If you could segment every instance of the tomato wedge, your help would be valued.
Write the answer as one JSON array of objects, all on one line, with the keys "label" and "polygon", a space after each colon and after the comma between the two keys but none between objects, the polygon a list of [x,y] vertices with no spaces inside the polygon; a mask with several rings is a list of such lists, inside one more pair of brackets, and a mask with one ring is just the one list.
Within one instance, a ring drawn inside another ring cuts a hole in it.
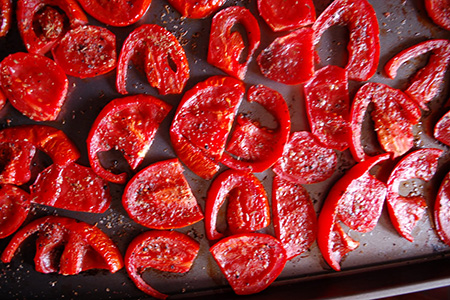
[{"label": "tomato wedge", "polygon": [[271,167],[282,155],[284,147],[289,137],[290,129],[290,118],[289,109],[282,95],[276,91],[262,85],[257,85],[249,88],[247,97],[249,101],[262,105],[274,118],[278,126],[274,129],[270,129],[266,127],[260,126],[258,122],[253,121],[241,114],[237,117],[237,122],[227,145],[222,157],[221,162],[231,168],[240,170],[244,170],[257,173],[262,172]]},{"label": "tomato wedge", "polygon": [[434,206],[434,219],[436,232],[440,238],[445,244],[450,245],[450,218],[448,217],[450,214],[450,173],[447,173],[440,186],[439,190]]},{"label": "tomato wedge", "polygon": [[150,165],[135,175],[128,183],[123,194],[122,203],[125,209],[131,218],[138,223],[149,228],[156,229],[168,229],[181,228],[196,223],[203,219],[203,214],[183,174],[183,169],[181,163],[176,159],[171,159]]},{"label": "tomato wedge", "polygon": [[330,65],[324,67],[317,71],[314,75],[304,86],[305,100],[305,104],[311,131],[319,140],[323,144],[330,148],[342,151],[348,148],[351,139],[350,124],[350,102],[348,88],[348,79],[346,70],[336,66]]},{"label": "tomato wedge", "polygon": [[231,77],[213,76],[204,81],[199,83],[190,90],[185,93],[178,107],[170,129],[170,135],[172,144],[177,155],[184,164],[197,175],[205,179],[211,179],[218,171],[220,167],[219,163],[222,157],[227,139],[233,123],[236,112],[245,92],[245,85],[240,81]]},{"label": "tomato wedge", "polygon": [[434,130],[433,136],[439,141],[445,144],[446,145],[450,146],[450,112],[447,112],[436,124]]},{"label": "tomato wedge", "polygon": [[257,3],[259,14],[274,32],[284,31],[297,29],[301,27],[313,24],[316,19],[315,7],[312,0],[305,0],[301,1],[293,0],[258,0]]},{"label": "tomato wedge", "polygon": [[387,201],[390,218],[394,226],[400,235],[409,241],[413,242],[414,238],[412,232],[418,222],[422,217],[427,207],[424,197],[416,192],[407,191],[409,195],[404,195],[401,190],[401,186],[405,181],[416,178],[420,179],[424,181],[430,181],[436,171],[439,158],[444,150],[429,148],[424,149],[420,149],[410,153],[401,160],[395,167],[391,174],[387,183],[388,184]]},{"label": "tomato wedge", "polygon": [[63,70],[52,60],[46,57],[35,54],[17,52],[6,57],[0,64],[0,85],[7,98],[16,109],[26,116],[36,121],[49,121],[56,120],[63,104],[66,98],[68,87],[68,80]]},{"label": "tomato wedge", "polygon": [[397,76],[397,71],[401,65],[410,60],[426,53],[431,52],[427,65],[416,72],[410,80],[409,84],[405,91],[414,101],[418,103],[423,110],[427,110],[429,109],[427,105],[439,92],[444,84],[444,77],[450,63],[450,41],[443,39],[433,39],[419,43],[400,52],[388,61],[385,66],[385,70],[388,76],[393,79]]},{"label": "tomato wedge", "polygon": [[[226,73],[239,79],[243,80],[247,71],[248,64],[253,54],[260,44],[260,29],[257,20],[248,9],[238,6],[234,6],[223,9],[214,16],[211,26],[207,60],[210,64],[222,70]],[[243,52],[246,47],[243,36],[233,28],[238,24],[242,24],[247,35],[248,43],[246,51],[246,56],[242,58]]]},{"label": "tomato wedge", "polygon": [[171,107],[170,105],[154,97],[146,95],[136,95],[115,99],[106,105],[97,117],[89,133],[87,140],[88,153],[90,163],[93,169],[98,175],[107,180],[116,183],[125,184],[128,175],[124,172],[117,175],[103,168],[99,154],[115,149],[121,152],[134,171],[142,162],[152,143],[157,130],[160,124],[170,111]]},{"label": "tomato wedge", "polygon": [[383,149],[387,152],[393,153],[394,158],[402,155],[414,146],[414,139],[412,127],[420,121],[421,113],[419,106],[401,91],[380,83],[372,83],[368,82],[360,88],[355,96],[352,106],[351,116],[352,142],[350,149],[353,156],[357,161],[361,161],[369,157],[364,151],[361,141],[362,124],[370,102],[375,105],[371,113],[378,139]]},{"label": "tomato wedge", "polygon": [[424,1],[426,10],[431,19],[438,25],[447,30],[450,30],[450,1],[448,0],[426,0]]},{"label": "tomato wedge", "polygon": [[214,12],[218,10],[227,0],[199,0],[201,1],[195,0],[169,0],[169,2],[177,11],[181,13],[182,17],[197,19],[205,18],[209,16]]},{"label": "tomato wedge", "polygon": [[1,0],[0,3],[0,37],[2,37],[6,36],[11,26],[12,18],[12,1],[10,0]]},{"label": "tomato wedge", "polygon": [[317,233],[317,219],[313,204],[307,190],[298,184],[292,183],[277,176],[273,178],[272,195],[272,200],[273,222],[276,237],[281,241],[286,251],[288,260],[289,260],[305,252],[313,243],[316,239]]},{"label": "tomato wedge", "polygon": [[266,77],[275,81],[290,85],[294,85],[306,82],[314,75],[314,52],[313,41],[314,31],[310,28],[303,28],[292,32],[287,35],[277,38],[266,48],[258,55],[257,60],[261,73]]},{"label": "tomato wedge", "polygon": [[23,223],[27,217],[29,212],[31,203],[29,194],[17,187],[12,185],[1,185],[0,188],[0,240],[14,233]]},{"label": "tomato wedge", "polygon": [[190,270],[196,257],[197,257],[200,246],[198,242],[186,235],[175,231],[147,231],[136,237],[130,244],[127,249],[125,256],[125,263],[128,274],[138,288],[142,291],[153,297],[160,299],[165,299],[169,296],[162,293],[151,287],[142,277],[142,273],[149,268],[153,268],[164,272],[179,273],[185,273]]},{"label": "tomato wedge", "polygon": [[111,200],[108,183],[104,180],[96,175],[91,168],[85,167],[75,163],[71,163],[66,166],[60,166],[53,164],[38,175],[37,179],[30,188],[31,196],[34,203],[75,211],[95,213],[103,213],[109,208]]},{"label": "tomato wedge", "polygon": [[[266,227],[270,224],[270,217],[269,202],[263,185],[253,174],[241,171],[231,170],[227,170],[216,177],[209,189],[206,202],[205,215],[205,219],[206,235],[209,240],[217,240],[227,235],[231,235],[240,233],[253,232]],[[219,211],[224,204],[227,199],[228,201],[226,217],[228,227],[223,233],[217,230]]]},{"label": "tomato wedge", "polygon": [[257,293],[268,287],[278,276],[284,268],[286,261],[286,252],[280,242],[275,238],[267,234],[253,233],[248,233],[231,236],[221,240],[211,247],[210,251],[235,293],[239,295],[245,295]]},{"label": "tomato wedge", "polygon": [[189,77],[189,67],[185,52],[175,36],[161,26],[153,24],[146,24],[137,28],[128,36],[123,45],[119,58],[117,70],[116,86],[119,93],[123,94],[127,94],[126,85],[128,69],[131,61],[136,65],[142,65],[146,73],[147,79],[151,86],[156,88],[160,94],[164,95],[169,94],[177,94],[181,93]]},{"label": "tomato wedge", "polygon": [[[9,243],[2,254],[1,259],[4,263],[10,262],[20,246],[27,238],[36,233],[39,235],[36,241],[35,267],[38,272],[45,273],[51,273],[59,271],[61,275],[74,275],[86,270],[95,269],[108,269],[112,274],[123,268],[123,260],[118,248],[106,234],[96,227],[70,218],[52,216],[48,216],[33,221],[18,231]],[[61,248],[64,249],[58,263],[55,251]]]},{"label": "tomato wedge", "polygon": [[69,23],[71,29],[88,23],[88,19],[81,8],[75,0],[19,0],[17,4],[17,18],[19,31],[25,46],[28,52],[42,55],[48,52],[52,47],[56,43],[61,39],[68,30],[67,23]]},{"label": "tomato wedge", "polygon": [[314,34],[314,45],[319,44],[321,37],[326,30],[335,25],[342,25],[347,27],[350,35],[347,47],[348,51],[348,61],[345,68],[348,74],[349,80],[362,81],[369,80],[375,73],[378,68],[380,47],[379,40],[379,29],[377,17],[375,11],[371,5],[367,0],[335,0],[321,14],[313,25]]},{"label": "tomato wedge", "polygon": [[93,77],[104,74],[112,70],[116,67],[116,38],[114,34],[105,28],[89,25],[84,25],[73,29],[67,32],[64,36],[52,49],[52,55],[57,64],[69,75],[81,78]]}]

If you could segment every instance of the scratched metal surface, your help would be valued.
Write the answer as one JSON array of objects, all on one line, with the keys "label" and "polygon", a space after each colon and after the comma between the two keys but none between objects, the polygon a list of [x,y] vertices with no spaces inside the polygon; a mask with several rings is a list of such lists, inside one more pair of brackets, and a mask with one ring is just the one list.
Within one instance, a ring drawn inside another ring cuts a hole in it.
[{"label": "scratched metal surface", "polygon": [[[351,236],[361,243],[360,247],[348,255],[342,264],[343,271],[339,273],[330,270],[322,258],[316,243],[304,254],[289,261],[275,285],[256,297],[269,298],[276,292],[292,296],[299,292],[306,298],[337,297],[351,296],[362,297],[372,291],[379,291],[372,295],[388,295],[389,284],[383,282],[391,275],[391,267],[406,268],[405,273],[417,262],[437,261],[445,266],[450,248],[441,243],[434,232],[429,210],[414,232],[415,240],[412,244],[398,236],[385,211],[374,231],[364,234],[350,232]],[[114,274],[99,270],[88,271],[76,276],[65,277],[57,274],[41,274],[34,270],[34,242],[31,238],[23,246],[10,264],[0,263],[0,294],[2,299],[43,298],[121,299],[126,298],[148,298],[145,294],[138,290],[128,277],[124,269]],[[381,53],[379,71],[370,81],[386,83],[396,88],[404,88],[408,77],[427,60],[425,56],[402,67],[396,80],[389,80],[383,73],[382,68],[387,60],[402,49],[430,38],[450,38],[450,33],[439,28],[427,17],[422,1],[371,1],[379,21],[381,45]],[[82,154],[79,163],[87,165],[86,140],[89,129],[100,110],[110,101],[120,96],[115,89],[115,71],[104,76],[86,80],[69,77],[70,85],[68,98],[57,121],[45,123],[63,130],[77,144]],[[154,0],[147,14],[137,24],[123,28],[107,27],[117,35],[119,49],[128,33],[141,24],[154,23],[164,26],[178,37],[187,52],[191,73],[186,90],[210,76],[224,73],[206,63],[207,46],[211,17],[203,20],[180,19],[179,14],[166,1]],[[177,298],[207,296],[213,294],[227,298],[233,296],[225,280],[208,251],[211,244],[204,235],[203,221],[195,225],[178,230],[195,238],[201,245],[200,254],[189,273],[181,275],[150,271],[145,274],[146,280],[156,288]],[[111,184],[113,200],[111,207],[107,212],[98,215],[65,211],[39,206],[33,207],[27,222],[40,216],[51,214],[73,217],[91,224],[96,224],[116,242],[123,254],[130,240],[146,228],[133,223],[120,204],[123,186]],[[169,138],[168,129],[181,96],[159,96],[156,91],[147,84],[144,75],[131,71],[128,88],[131,93],[147,93],[158,97],[174,106],[162,125],[142,167],[157,161],[175,157]],[[287,86],[264,78],[259,72],[255,59],[252,59],[245,81],[248,88],[251,84],[263,84],[280,91],[289,105],[292,121],[292,131],[308,130],[301,86]],[[345,28],[338,27],[328,30],[317,49],[323,65],[329,64],[345,65],[345,46],[348,33]],[[443,112],[442,108],[449,95],[448,83],[432,104],[432,109],[416,129],[418,147],[443,147],[430,138],[430,129]],[[333,177],[323,183],[306,186],[318,213],[329,188],[353,163],[350,155],[347,151],[339,154],[340,165]],[[256,12],[256,1],[228,1],[225,6],[242,5],[250,8],[257,18],[262,30],[262,40],[256,54],[266,47],[278,34],[272,33]],[[0,59],[15,51],[25,51],[14,24],[10,34],[0,41]],[[432,182],[420,185],[432,205],[435,189],[448,169],[448,148],[444,153],[439,170]],[[0,127],[34,123],[22,116],[8,104],[0,113]],[[446,283],[447,274],[442,274],[439,281],[428,279],[431,284],[424,286],[420,285],[422,277],[398,283],[400,290],[390,287],[392,293],[416,290]],[[204,207],[206,191],[210,183],[199,178],[186,169],[185,174],[201,206]],[[270,125],[272,121],[260,108],[243,104],[240,109]],[[258,174],[270,195],[271,189],[272,171]],[[314,1],[318,15],[332,1]],[[352,288],[345,278],[352,280],[359,278],[364,284]],[[352,96],[362,83],[350,82],[350,89]],[[315,292],[302,289],[306,282],[307,287],[321,286]],[[9,238],[0,241],[0,252],[4,249]],[[349,286],[350,290],[336,287],[337,282],[342,287]],[[91,24],[102,25],[91,18]],[[366,139],[370,140],[372,134],[367,134]],[[271,226],[266,231],[273,232]]]}]

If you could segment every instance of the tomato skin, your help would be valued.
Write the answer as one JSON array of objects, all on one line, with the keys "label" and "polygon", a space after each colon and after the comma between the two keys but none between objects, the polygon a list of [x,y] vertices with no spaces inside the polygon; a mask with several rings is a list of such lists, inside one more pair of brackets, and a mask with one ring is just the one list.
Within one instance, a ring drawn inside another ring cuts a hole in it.
[{"label": "tomato skin", "polygon": [[446,145],[450,146],[450,112],[447,112],[436,124],[434,130],[433,136],[439,141],[445,144]]},{"label": "tomato skin", "polygon": [[249,88],[247,96],[249,103],[258,103],[268,111],[274,118],[277,124],[276,129],[271,129],[261,126],[255,121],[253,121],[241,114],[237,119],[237,124],[231,134],[231,136],[222,157],[221,162],[231,168],[256,173],[263,172],[275,164],[278,159],[282,156],[284,146],[288,140],[291,126],[289,109],[286,102],[281,94],[274,90],[262,85],[257,85]]},{"label": "tomato skin", "polygon": [[0,185],[0,240],[14,233],[23,223],[28,215],[30,208],[30,195],[24,191],[17,187],[13,185],[5,184],[7,185]]},{"label": "tomato skin", "polygon": [[[64,26],[64,19],[67,18],[72,28],[89,23],[88,19],[81,8],[75,0],[19,0],[17,6],[17,15],[19,31],[26,48],[28,52],[42,55],[48,52],[52,47],[64,34],[67,29]],[[37,18],[40,22],[40,29],[43,33],[38,32],[33,23]],[[52,6],[60,9],[66,14],[63,16],[56,10]],[[56,28],[53,27],[56,23]]]},{"label": "tomato skin", "polygon": [[448,217],[450,213],[449,209],[450,193],[450,173],[447,174],[440,185],[437,197],[434,206],[434,211],[433,213],[436,232],[440,238],[445,244],[450,245],[450,223],[449,225],[450,218]]},{"label": "tomato skin", "polygon": [[378,22],[375,11],[371,5],[367,0],[335,0],[326,9],[317,19],[313,25],[313,29],[315,33],[314,40],[314,45],[318,44],[324,32],[331,27],[335,25],[343,25],[348,27],[350,34],[350,39],[347,46],[348,52],[348,61],[345,68],[348,73],[349,80],[362,81],[369,80],[375,73],[378,68],[380,47],[379,40],[379,29]]},{"label": "tomato skin", "polygon": [[390,78],[394,79],[397,75],[397,71],[403,63],[428,52],[431,52],[427,65],[415,73],[412,77],[408,86],[405,91],[423,110],[429,110],[427,105],[438,93],[444,83],[444,77],[450,63],[450,41],[443,39],[432,39],[417,44],[403,50],[389,60],[385,66],[385,71]]},{"label": "tomato skin", "polygon": [[205,18],[209,16],[214,12],[218,10],[227,0],[200,0],[202,1],[194,0],[169,0],[169,3],[179,12],[180,12],[183,17],[196,19],[200,19]]},{"label": "tomato skin", "polygon": [[431,19],[438,25],[447,30],[450,30],[450,1],[446,0],[426,0],[424,1],[426,10]]},{"label": "tomato skin", "polygon": [[146,283],[141,275],[148,268],[154,268],[160,271],[178,273],[185,273],[189,271],[192,266],[195,259],[197,257],[200,246],[198,242],[186,235],[176,231],[147,231],[134,238],[128,247],[125,256],[125,263],[128,274],[138,288],[151,296],[160,299],[165,299],[169,296],[159,292]]},{"label": "tomato skin", "polygon": [[0,64],[0,85],[7,98],[16,109],[26,116],[36,121],[51,121],[56,120],[63,104],[66,98],[68,87],[68,80],[63,70],[53,61],[46,57],[35,54],[17,52],[6,57]]},{"label": "tomato skin", "polygon": [[[234,6],[223,9],[214,16],[211,26],[210,37],[208,51],[207,62],[223,71],[229,75],[236,77],[238,79],[243,80],[247,71],[247,66],[253,54],[260,44],[260,29],[256,19],[249,10],[243,7]],[[240,59],[243,50],[245,49],[244,40],[240,33],[236,31],[232,31],[234,25],[241,23],[244,27],[247,35],[248,41],[247,55],[241,64]]]},{"label": "tomato skin", "polygon": [[2,37],[6,36],[11,26],[12,14],[12,1],[10,0],[1,0],[0,3],[0,37]]},{"label": "tomato skin", "polygon": [[260,292],[269,286],[278,276],[284,268],[286,261],[286,252],[280,242],[270,235],[257,233],[249,233],[235,235],[222,239],[209,249],[221,270],[236,294],[241,295],[247,295]]},{"label": "tomato skin", "polygon": [[259,13],[265,21],[274,32],[284,31],[296,29],[313,24],[316,19],[316,16],[314,4],[312,0],[296,1],[263,0],[258,0],[257,3]]},{"label": "tomato skin", "polygon": [[387,205],[391,221],[399,234],[412,243],[415,239],[412,235],[412,231],[423,215],[427,206],[426,202],[423,196],[419,195],[413,196],[404,196],[399,194],[399,188],[402,183],[407,180],[417,178],[426,181],[430,180],[436,171],[439,158],[444,151],[440,149],[427,148],[420,149],[410,153],[401,160],[395,167],[388,180]]}]

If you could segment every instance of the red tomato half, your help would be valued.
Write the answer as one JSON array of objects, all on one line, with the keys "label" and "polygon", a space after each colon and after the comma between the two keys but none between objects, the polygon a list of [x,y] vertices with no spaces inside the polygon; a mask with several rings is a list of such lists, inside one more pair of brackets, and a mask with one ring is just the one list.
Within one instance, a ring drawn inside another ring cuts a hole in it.
[{"label": "red tomato half", "polygon": [[169,3],[179,12],[180,12],[183,17],[197,19],[206,18],[214,12],[218,10],[227,0],[169,0]]},{"label": "red tomato half", "polygon": [[107,180],[116,183],[125,184],[127,177],[126,173],[115,174],[104,168],[101,163],[99,153],[117,149],[122,153],[130,166],[134,170],[139,166],[144,159],[153,141],[156,132],[160,124],[171,109],[170,105],[154,97],[146,95],[136,95],[115,99],[106,105],[97,117],[91,129],[87,139],[88,154],[90,163],[93,169],[98,175]]},{"label": "red tomato half", "polygon": [[26,116],[36,121],[51,121],[56,119],[66,98],[68,87],[68,80],[63,70],[52,60],[46,57],[35,54],[17,52],[6,57],[0,64],[0,86],[7,98],[16,109]]},{"label": "red tomato half", "polygon": [[60,65],[67,75],[83,78],[92,77],[104,74],[112,70],[116,67],[116,39],[114,34],[105,28],[89,25],[81,26],[68,31],[65,35],[52,49],[52,55],[57,64]]},{"label": "red tomato half", "polygon": [[450,30],[450,1],[448,0],[425,0],[425,7],[430,18],[438,25],[447,30]]},{"label": "red tomato half", "polygon": [[258,0],[257,3],[259,13],[261,16],[274,32],[291,30],[310,25],[316,20],[316,14],[314,4],[312,0],[304,0],[300,1],[296,0]]},{"label": "red tomato half", "polygon": [[128,247],[125,256],[125,263],[128,274],[138,288],[149,295],[159,299],[166,299],[168,295],[159,292],[146,283],[142,277],[142,273],[149,268],[153,268],[164,272],[179,273],[185,273],[189,271],[198,253],[200,246],[198,242],[186,235],[175,231],[149,231],[141,234],[134,239]]},{"label": "red tomato half", "polygon": [[[123,44],[119,59],[117,71],[116,86],[119,93],[124,94],[128,93],[126,89],[127,74],[129,69],[130,61],[137,65],[141,65],[145,71],[149,84],[156,88],[160,94],[178,94],[182,92],[186,83],[189,78],[189,67],[185,52],[175,36],[162,27],[154,24],[145,24],[132,31]],[[176,66],[171,67],[171,63]]]},{"label": "red tomato half", "polygon": [[302,28],[288,34],[288,35],[276,38],[272,43],[259,54],[257,60],[261,73],[269,79],[286,84],[293,85],[305,82],[311,78],[314,73],[314,56],[313,37],[314,33],[311,28]]},{"label": "red tomato half", "polygon": [[359,81],[365,81],[371,78],[375,73],[378,67],[380,47],[379,42],[379,29],[377,17],[375,11],[371,5],[367,0],[334,0],[318,18],[314,24],[313,29],[315,33],[314,38],[314,45],[318,44],[324,32],[331,27],[335,25],[342,25],[347,26],[350,34],[349,42],[347,46],[348,50],[348,61],[345,68],[348,73],[349,79]]},{"label": "red tomato half", "polygon": [[8,32],[11,25],[12,19],[12,1],[10,0],[0,0],[0,37],[5,37]]},{"label": "red tomato half", "polygon": [[446,145],[450,146],[450,112],[447,112],[437,123],[435,126],[433,136],[438,140]]},{"label": "red tomato half", "polygon": [[183,174],[183,167],[177,159],[171,159],[166,161],[156,163],[147,167],[134,176],[128,183],[123,194],[122,203],[125,209],[132,219],[138,223],[149,228],[156,229],[168,229],[181,228],[195,223],[203,219],[203,214]]},{"label": "red tomato half", "polygon": [[221,240],[211,247],[210,251],[221,270],[236,294],[241,295],[246,295],[260,292],[269,286],[278,276],[284,268],[286,261],[286,252],[280,242],[270,235],[255,233],[235,235]]},{"label": "red tomato half", "polygon": [[434,218],[436,231],[441,240],[446,244],[450,246],[450,183],[450,173],[447,174],[441,184],[439,190],[435,203],[434,208]]},{"label": "red tomato half", "polygon": [[81,5],[87,13],[99,21],[108,25],[117,26],[127,26],[135,23],[142,18],[150,6],[152,0],[116,0],[112,1],[98,0],[79,0]]},{"label": "red tomato half", "polygon": [[22,224],[25,220],[28,215],[30,208],[30,198],[29,194],[19,188],[12,185],[2,185],[0,188],[0,240],[14,233]]},{"label": "red tomato half", "polygon": [[401,192],[401,186],[405,181],[416,178],[426,181],[430,180],[436,171],[439,158],[444,151],[437,149],[427,148],[414,151],[410,153],[406,156],[396,165],[389,178],[388,183],[387,201],[389,214],[392,222],[398,233],[409,241],[413,242],[414,238],[412,232],[418,222],[422,217],[427,206],[424,196],[411,193],[405,196]]},{"label": "red tomato half", "polygon": [[56,43],[61,39],[68,30],[67,23],[73,28],[88,23],[88,19],[81,8],[75,0],[19,0],[17,4],[17,15],[19,31],[26,48],[30,53],[43,54],[47,53],[52,47]]}]

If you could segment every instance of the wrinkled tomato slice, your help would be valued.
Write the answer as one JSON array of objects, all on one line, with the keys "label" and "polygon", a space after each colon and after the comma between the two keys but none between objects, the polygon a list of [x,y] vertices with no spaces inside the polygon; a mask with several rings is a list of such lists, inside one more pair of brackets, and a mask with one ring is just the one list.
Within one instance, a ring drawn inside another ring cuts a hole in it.
[{"label": "wrinkled tomato slice", "polygon": [[233,123],[236,112],[245,92],[244,84],[240,81],[231,77],[214,76],[204,81],[199,83],[190,90],[185,93],[178,108],[170,129],[171,142],[178,157],[191,170],[199,176],[205,179],[211,179],[215,173],[219,170],[219,163],[222,157],[227,139]]},{"label": "wrinkled tomato slice", "polygon": [[96,175],[91,168],[82,166],[75,163],[72,163],[63,167],[53,164],[38,175],[36,180],[30,189],[32,201],[39,204],[75,211],[95,213],[104,213],[109,207],[111,200],[108,183],[104,180]]},{"label": "wrinkled tomato slice", "polygon": [[274,32],[284,31],[297,29],[301,27],[311,25],[316,19],[315,7],[312,0],[305,0],[301,1],[293,0],[258,0],[257,2],[258,10],[260,15]]},{"label": "wrinkled tomato slice", "polygon": [[31,203],[29,194],[17,187],[12,185],[1,185],[0,188],[0,240],[14,233],[23,223],[27,217],[30,209],[30,203]]},{"label": "wrinkled tomato slice", "polygon": [[450,146],[450,112],[447,112],[436,124],[434,130],[433,136],[438,140],[446,145]]},{"label": "wrinkled tomato slice", "polygon": [[113,1],[103,0],[79,0],[79,2],[85,11],[90,15],[99,21],[105,24],[115,26],[119,26],[121,27],[130,25],[135,23],[141,19],[147,11],[152,1],[150,0],[117,0]]},{"label": "wrinkled tomato slice", "polygon": [[317,219],[313,204],[309,195],[305,188],[298,184],[292,183],[277,176],[273,178],[272,195],[272,200],[273,222],[276,237],[281,241],[286,251],[288,260],[293,258],[305,252],[313,243],[316,239],[317,231]]},{"label": "wrinkled tomato slice", "polygon": [[128,183],[125,189],[122,200],[123,206],[132,219],[138,223],[149,228],[156,229],[168,229],[181,228],[195,223],[203,219],[203,214],[183,174],[183,167],[177,159],[171,159],[150,165],[135,175]]},{"label": "wrinkled tomato slice", "polygon": [[1,0],[0,3],[0,37],[4,37],[8,33],[10,26],[11,28],[12,16],[12,1],[10,0]]},{"label": "wrinkled tomato slice", "polygon": [[299,84],[305,82],[311,78],[314,73],[314,56],[313,39],[314,31],[310,28],[302,28],[281,37],[276,38],[270,45],[261,52],[257,58],[257,62],[261,72],[264,76],[275,81],[291,85]]},{"label": "wrinkled tomato slice", "polygon": [[[256,19],[249,10],[243,7],[233,6],[222,10],[214,16],[211,26],[207,60],[210,64],[222,70],[228,74],[237,78],[243,80],[247,71],[248,64],[253,54],[260,44],[260,29]],[[243,52],[246,46],[244,42],[244,38],[239,31],[236,31],[234,27],[239,24],[243,26],[247,35],[248,45],[246,51],[246,56],[242,58]]]},{"label": "wrinkled tomato slice", "polygon": [[36,121],[51,121],[56,119],[66,98],[68,87],[68,80],[63,70],[52,60],[46,57],[34,54],[17,52],[6,57],[0,64],[0,85],[7,98],[16,109],[26,116]]},{"label": "wrinkled tomato slice", "polygon": [[424,1],[426,10],[431,19],[438,25],[447,30],[450,30],[450,1],[448,0],[426,0]]},{"label": "wrinkled tomato slice", "polygon": [[273,165],[281,156],[285,145],[288,139],[290,130],[290,118],[289,109],[284,99],[281,94],[274,90],[264,86],[258,85],[249,88],[247,96],[249,102],[258,103],[268,111],[274,118],[277,125],[276,129],[271,129],[261,126],[258,122],[253,121],[241,114],[237,117],[237,123],[232,132],[228,143],[222,157],[221,162],[231,168],[240,170],[244,170],[256,173],[264,171]]},{"label": "wrinkled tomato slice", "polygon": [[388,180],[387,205],[391,221],[399,234],[409,241],[413,242],[414,238],[412,232],[416,225],[423,215],[427,206],[424,196],[419,194],[415,191],[402,191],[402,185],[404,186],[407,181],[416,178],[425,181],[430,181],[436,171],[439,158],[443,152],[443,150],[431,148],[420,149],[410,153],[406,156],[396,165]]},{"label": "wrinkled tomato slice", "polygon": [[311,131],[320,141],[323,144],[330,148],[342,151],[348,148],[350,141],[350,102],[348,88],[348,82],[347,71],[339,67],[330,65],[324,67],[317,71],[311,79],[304,85],[305,99],[305,104]]},{"label": "wrinkled tomato slice", "polygon": [[437,197],[434,206],[434,220],[437,234],[440,238],[445,244],[450,245],[450,183],[450,173],[447,174],[441,183]]},{"label": "wrinkled tomato slice", "polygon": [[120,151],[132,169],[135,170],[141,163],[144,159],[152,143],[157,130],[159,126],[170,110],[172,106],[154,97],[146,95],[136,95],[115,99],[106,105],[97,117],[89,133],[87,140],[88,153],[91,166],[98,175],[107,180],[116,183],[125,184],[128,175],[125,172],[116,174],[104,168],[101,161],[100,154],[114,149]]},{"label": "wrinkled tomato slice", "polygon": [[36,152],[36,147],[28,142],[24,141],[8,142],[0,141],[0,184],[8,184],[21,185],[27,183],[31,178],[31,174],[30,167],[32,163],[32,160]]},{"label": "wrinkled tomato slice", "polygon": [[214,12],[218,10],[227,0],[169,0],[169,3],[179,12],[180,12],[183,17],[197,19],[206,18]]},{"label": "wrinkled tomato slice", "polygon": [[269,286],[278,276],[284,268],[286,261],[286,252],[281,243],[275,238],[267,234],[253,233],[248,233],[231,236],[221,240],[211,247],[210,251],[225,277],[228,281],[235,293],[239,295],[246,295],[260,292]]},{"label": "wrinkled tomato slice", "polygon": [[82,78],[93,77],[104,74],[112,70],[116,67],[116,39],[114,34],[105,28],[89,25],[77,27],[67,32],[63,38],[52,48],[52,54],[55,61],[64,71],[68,75]]},{"label": "wrinkled tomato slice", "polygon": [[169,296],[162,293],[153,288],[142,278],[142,274],[146,269],[151,268],[166,272],[179,273],[185,273],[189,271],[192,266],[195,259],[197,257],[200,246],[198,242],[186,235],[175,231],[149,231],[141,234],[134,239],[128,247],[125,256],[125,263],[128,274],[139,289],[151,296],[160,299],[165,299]]},{"label": "wrinkled tomato slice", "polygon": [[349,42],[347,46],[348,52],[348,61],[345,68],[348,73],[349,80],[365,81],[371,78],[375,73],[378,67],[380,47],[379,42],[379,28],[377,18],[375,11],[371,5],[367,0],[335,0],[321,14],[313,25],[314,35],[314,45],[318,44],[324,32],[331,27],[335,25],[339,25],[346,26],[349,31]]}]

